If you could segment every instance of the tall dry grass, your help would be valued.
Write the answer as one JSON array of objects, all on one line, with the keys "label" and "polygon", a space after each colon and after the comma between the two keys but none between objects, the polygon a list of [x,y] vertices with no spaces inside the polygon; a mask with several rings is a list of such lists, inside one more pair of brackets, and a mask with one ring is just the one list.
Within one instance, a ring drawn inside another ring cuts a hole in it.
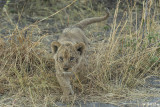
[{"label": "tall dry grass", "polygon": [[[83,75],[79,74],[78,80],[73,80],[72,82],[75,93],[76,92],[77,96],[76,100],[93,101],[107,102],[114,103],[118,100],[132,97],[132,91],[144,86],[144,81],[147,76],[154,75],[160,76],[160,42],[159,44],[160,36],[160,31],[159,33],[160,26],[157,19],[156,21],[158,9],[152,1],[149,2],[149,8],[143,7],[142,18],[139,24],[137,16],[139,15],[136,5],[127,9],[130,9],[123,14],[125,20],[121,20],[118,24],[116,20],[119,12],[119,2],[114,14],[110,17],[114,17],[113,22],[111,26],[111,33],[109,37],[105,37],[103,41],[99,41],[91,44],[92,49],[88,57],[88,65],[81,69]],[[59,101],[60,96],[62,92],[57,82],[54,71],[54,61],[51,53],[47,52],[43,45],[41,41],[47,35],[44,35],[35,41],[32,40],[33,36],[33,32],[39,28],[35,25],[28,27],[28,26],[23,29],[19,29],[17,25],[14,25],[15,27],[14,31],[9,35],[5,38],[0,40],[0,94],[4,95],[5,97],[1,99],[1,103],[7,99],[12,99],[11,105],[19,105],[28,106],[26,105],[37,106],[41,105],[44,106],[49,106],[54,105],[56,101]],[[93,33],[92,32],[99,29],[93,27],[89,33]],[[102,27],[107,25],[101,24],[93,24]],[[155,6],[154,12],[151,13],[152,6]],[[145,18],[145,11],[147,11],[149,15]],[[143,27],[145,23],[146,27]],[[144,35],[144,38],[141,37]],[[95,39],[94,37],[91,39]],[[143,94],[146,95],[147,93]]]}]

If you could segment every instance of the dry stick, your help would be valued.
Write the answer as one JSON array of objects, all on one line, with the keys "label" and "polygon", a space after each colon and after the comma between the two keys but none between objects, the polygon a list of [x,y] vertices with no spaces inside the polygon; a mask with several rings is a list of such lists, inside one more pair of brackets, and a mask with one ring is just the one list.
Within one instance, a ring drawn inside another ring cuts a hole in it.
[{"label": "dry stick", "polygon": [[29,27],[39,23],[40,22],[41,22],[57,14],[67,8],[74,4],[77,0],[74,0],[74,1],[70,3],[70,4],[63,8],[59,10],[53,14],[49,16],[38,21],[28,26],[26,29],[30,28]]},{"label": "dry stick", "polygon": [[144,36],[145,38],[144,34],[146,27],[146,22],[147,20],[146,19],[148,15],[148,0],[146,0],[145,5],[146,3],[145,10],[145,15],[143,21],[143,33],[142,37],[141,46],[142,47]]},{"label": "dry stick", "polygon": [[15,25],[11,19],[8,13],[6,8],[3,8],[3,10],[7,16],[12,26],[13,25],[15,28]]},{"label": "dry stick", "polygon": [[74,72],[73,72],[80,85],[83,93],[84,89],[83,86],[76,73]]}]

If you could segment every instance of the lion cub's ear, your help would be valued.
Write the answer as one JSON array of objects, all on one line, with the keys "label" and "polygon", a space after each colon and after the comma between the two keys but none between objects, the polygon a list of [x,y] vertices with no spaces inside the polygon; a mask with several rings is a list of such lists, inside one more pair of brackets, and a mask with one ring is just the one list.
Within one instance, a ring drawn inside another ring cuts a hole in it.
[{"label": "lion cub's ear", "polygon": [[81,55],[84,53],[85,45],[84,43],[77,43],[75,46],[76,49],[80,54]]},{"label": "lion cub's ear", "polygon": [[51,43],[52,52],[55,54],[58,50],[58,49],[61,45],[59,42],[55,41]]}]

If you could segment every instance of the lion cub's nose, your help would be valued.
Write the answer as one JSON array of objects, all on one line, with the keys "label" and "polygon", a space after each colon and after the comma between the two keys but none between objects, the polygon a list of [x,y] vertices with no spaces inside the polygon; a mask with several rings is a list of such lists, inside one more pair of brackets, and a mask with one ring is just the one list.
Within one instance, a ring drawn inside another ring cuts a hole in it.
[{"label": "lion cub's nose", "polygon": [[66,71],[70,68],[65,67],[67,68],[63,68],[64,70],[65,71]]}]

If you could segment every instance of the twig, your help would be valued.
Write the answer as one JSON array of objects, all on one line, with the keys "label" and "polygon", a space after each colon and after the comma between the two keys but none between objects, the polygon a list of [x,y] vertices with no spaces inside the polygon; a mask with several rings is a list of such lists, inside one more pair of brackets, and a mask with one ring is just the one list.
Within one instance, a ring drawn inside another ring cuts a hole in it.
[{"label": "twig", "polygon": [[147,19],[146,21],[148,14],[148,0],[146,0],[145,3],[146,4],[145,7],[145,15],[143,21],[143,33],[142,38],[141,45],[142,47],[144,37],[146,37],[144,35],[146,27],[146,23]]},{"label": "twig", "polygon": [[53,14],[49,16],[38,21],[32,24],[25,28],[27,29],[31,26],[34,26],[35,24],[39,24],[38,23],[43,21],[57,14],[67,8],[74,4],[77,0],[74,0],[74,1],[70,3],[70,4],[63,8],[59,10]]}]

